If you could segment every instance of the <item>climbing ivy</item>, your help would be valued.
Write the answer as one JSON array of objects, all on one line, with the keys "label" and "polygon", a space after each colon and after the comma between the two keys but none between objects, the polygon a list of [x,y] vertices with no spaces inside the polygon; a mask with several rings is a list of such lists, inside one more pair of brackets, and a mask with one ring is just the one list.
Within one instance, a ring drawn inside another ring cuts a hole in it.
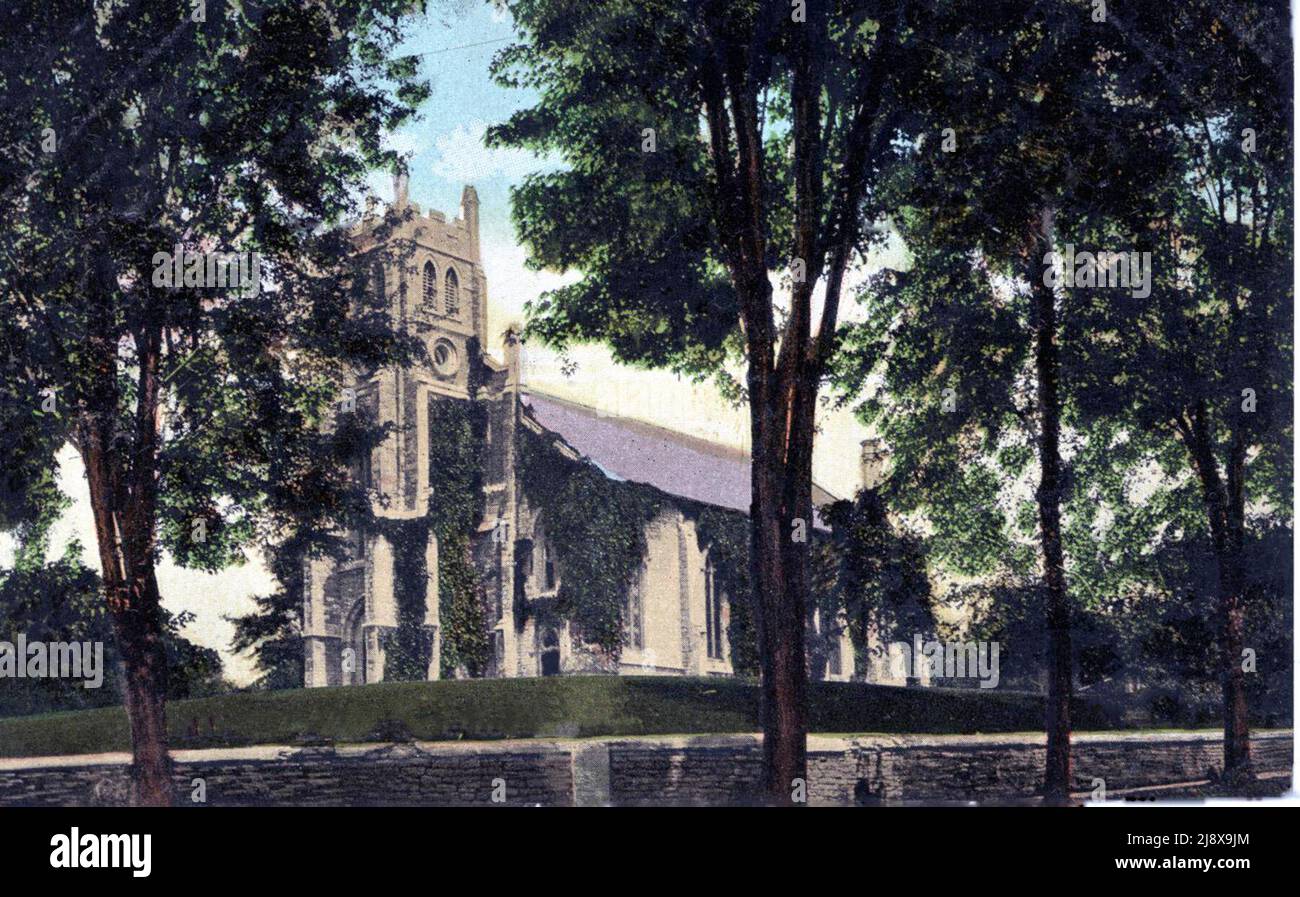
[{"label": "climbing ivy", "polygon": [[437,399],[430,402],[429,421],[431,453],[435,463],[431,464],[429,520],[439,539],[439,593],[442,634],[442,675],[451,677],[459,667],[472,677],[484,674],[489,658],[488,623],[481,592],[481,583],[472,559],[470,538],[484,515],[482,447],[486,431],[486,409],[475,399],[464,401]]},{"label": "climbing ivy", "polygon": [[469,538],[465,533],[449,535],[440,545],[439,581],[441,626],[443,635],[441,662],[442,676],[453,677],[459,669],[472,678],[482,676],[486,671],[490,656],[488,617],[483,604],[479,575],[471,560]]},{"label": "climbing ivy", "polygon": [[749,569],[750,559],[748,518],[743,514],[700,505],[695,516],[697,539],[700,550],[707,552],[714,571],[715,588],[729,596],[729,616],[727,635],[733,671],[739,676],[758,677],[759,671],[757,633],[751,595]]},{"label": "climbing ivy", "polygon": [[431,634],[423,627],[425,604],[424,586],[427,576],[425,549],[430,528],[426,520],[395,520],[379,518],[375,522],[375,529],[387,538],[393,548],[395,598],[397,606],[397,629],[385,639],[385,662],[384,677],[386,681],[420,681],[425,679],[432,650]]},{"label": "climbing ivy", "polygon": [[426,568],[425,551],[430,531],[438,540],[439,613],[442,637],[440,671],[445,678],[462,673],[476,678],[486,672],[490,647],[480,579],[471,556],[471,536],[482,518],[484,506],[481,448],[486,428],[486,411],[477,399],[430,398],[429,406],[430,496],[427,516],[413,520],[376,520],[376,527],[388,537],[394,548],[398,627],[388,640],[384,678],[391,680],[425,680],[432,647],[430,636],[424,629]]},{"label": "climbing ivy", "polygon": [[588,643],[598,646],[616,660],[622,648],[625,599],[646,553],[645,527],[663,507],[660,493],[647,485],[612,480],[590,462],[567,459],[536,433],[521,427],[518,458],[524,491],[531,505],[544,509],[547,537],[556,550],[561,585],[553,607],[536,611],[574,622]]}]

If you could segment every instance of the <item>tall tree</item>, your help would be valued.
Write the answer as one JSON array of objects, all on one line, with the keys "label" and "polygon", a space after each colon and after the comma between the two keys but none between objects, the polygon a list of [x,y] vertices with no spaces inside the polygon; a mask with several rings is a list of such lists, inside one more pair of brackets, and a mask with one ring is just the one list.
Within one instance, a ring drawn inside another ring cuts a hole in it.
[{"label": "tall tree", "polygon": [[225,618],[235,627],[230,649],[236,652],[246,652],[252,655],[254,666],[260,672],[254,687],[269,689],[301,688],[304,681],[304,655],[301,637],[304,558],[308,550],[309,535],[300,533],[280,544],[268,547],[266,554],[269,568],[277,587],[273,592],[253,598],[257,609],[247,614]]},{"label": "tall tree", "polygon": [[[323,529],[354,505],[344,466],[347,445],[318,427],[343,369],[386,362],[400,349],[379,309],[349,317],[349,283],[359,283],[347,234],[338,230],[368,169],[393,160],[381,149],[381,132],[404,121],[427,92],[416,77],[415,60],[390,58],[411,0],[341,0],[329,3],[246,0],[238,4],[179,5],[168,0],[137,0],[91,5],[73,0],[19,0],[0,12],[0,327],[4,389],[0,429],[5,434],[6,514],[28,513],[47,501],[56,448],[70,441],[81,455],[89,485],[105,600],[125,672],[125,701],[133,737],[135,800],[146,804],[169,804],[172,790],[165,724],[166,663],[155,566],[162,549],[182,563],[212,570],[241,559],[241,546],[271,537],[289,520]],[[241,253],[239,278],[208,263],[215,251]]]},{"label": "tall tree", "polygon": [[[623,362],[669,367],[699,378],[714,376],[749,406],[751,447],[751,587],[759,640],[766,794],[771,801],[790,802],[794,780],[806,777],[806,669],[804,627],[810,588],[811,471],[815,412],[827,365],[836,350],[844,279],[884,235],[873,228],[882,215],[878,187],[899,157],[894,142],[904,118],[900,86],[923,77],[920,37],[932,29],[925,6],[905,1],[759,0],[618,0],[597,5],[560,0],[507,1],[521,38],[493,63],[499,83],[535,89],[539,102],[489,131],[489,142],[551,153],[567,163],[561,170],[530,177],[513,192],[513,219],[536,267],[583,272],[579,283],[549,293],[531,307],[530,333],[562,348],[576,341],[604,341]],[[742,366],[738,383],[728,374]]]},{"label": "tall tree", "polygon": [[1088,415],[1115,420],[1110,448],[1160,470],[1176,484],[1188,478],[1199,487],[1205,516],[1197,530],[1208,535],[1217,564],[1218,642],[1224,706],[1224,770],[1231,779],[1251,776],[1246,677],[1252,664],[1244,639],[1251,576],[1246,567],[1247,548],[1281,517],[1290,520],[1293,440],[1291,355],[1293,350],[1292,217],[1293,92],[1282,73],[1291,63],[1287,4],[1280,2],[1195,2],[1171,9],[1141,8],[1111,21],[1117,54],[1144,73],[1140,83],[1125,86],[1126,98],[1162,117],[1164,150],[1171,162],[1162,176],[1152,176],[1145,203],[1112,209],[1108,229],[1152,256],[1155,274],[1150,298],[1087,296],[1076,323],[1076,334],[1110,359],[1082,383],[1081,400]]},{"label": "tall tree", "polygon": [[[896,180],[897,225],[911,251],[910,268],[877,275],[864,293],[867,323],[856,329],[842,368],[846,389],[863,388],[875,374],[884,382],[862,405],[864,420],[881,428],[894,449],[895,471],[889,491],[903,509],[927,511],[941,534],[936,556],[965,574],[1002,568],[1023,574],[1029,561],[1007,524],[1017,512],[1016,487],[1034,500],[1018,520],[1032,537],[1046,637],[1046,759],[1043,793],[1050,802],[1068,801],[1070,787],[1071,615],[1062,516],[1072,487],[1064,442],[1073,412],[1072,371],[1097,365],[1099,359],[1064,341],[1070,296],[1054,276],[1053,255],[1084,235],[1097,210],[1130,201],[1159,159],[1137,165],[1151,150],[1142,122],[1114,99],[1114,90],[1128,75],[1105,42],[1110,33],[1076,4],[1049,0],[1001,3],[991,17],[1005,25],[994,36],[958,32],[932,45],[932,70],[944,75],[916,85],[907,98],[923,134],[907,176]],[[981,13],[957,3],[954,20],[965,21]]]}]

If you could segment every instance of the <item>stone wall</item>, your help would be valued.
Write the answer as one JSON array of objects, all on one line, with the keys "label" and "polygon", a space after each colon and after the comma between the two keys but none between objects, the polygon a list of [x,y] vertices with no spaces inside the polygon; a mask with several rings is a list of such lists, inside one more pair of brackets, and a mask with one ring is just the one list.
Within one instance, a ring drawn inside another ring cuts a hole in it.
[{"label": "stone wall", "polygon": [[[857,738],[809,737],[809,801],[814,804],[861,804],[968,801],[1008,802],[1029,799],[1040,785],[1045,761],[1043,736],[881,736]],[[724,738],[703,737],[666,740],[637,739],[610,743],[611,802],[622,804],[743,802],[758,789],[761,757],[755,744],[739,744]],[[1075,792],[1093,794],[1100,780],[1109,794],[1210,780],[1222,765],[1221,736],[1207,733],[1088,733],[1074,736],[1072,747]],[[1257,735],[1251,740],[1257,772],[1272,776],[1291,772],[1292,735],[1289,731]]]},{"label": "stone wall", "polygon": [[[200,787],[207,805],[543,805],[732,804],[752,801],[760,779],[760,748],[756,736],[697,736],[567,741],[543,740],[297,748],[271,747],[175,752],[177,792],[181,803],[192,806]],[[1028,800],[1037,788],[1044,760],[1043,736],[885,736],[850,738],[810,737],[808,797],[812,804],[886,804],[977,800],[996,802]],[[1075,787],[1082,794],[1094,793],[1099,778],[1110,795],[1211,779],[1221,762],[1221,737],[1210,733],[1105,733],[1074,736]],[[70,757],[0,759],[0,805],[117,805],[126,799],[128,754]],[[1293,733],[1286,731],[1257,734],[1252,742],[1257,770],[1280,784],[1290,779]]]},{"label": "stone wall", "polygon": [[[243,749],[175,752],[175,782],[179,804],[194,805],[200,782],[205,804],[221,806],[258,805],[327,806],[406,805],[435,806],[474,805],[560,805],[572,803],[573,783],[571,753],[549,746],[532,750],[517,743],[506,750],[490,746],[389,745],[375,748]],[[0,761],[0,805],[76,806],[122,804],[127,797],[127,756],[111,755],[78,764],[78,758],[55,758],[59,763],[38,768],[15,766],[12,760]]]}]

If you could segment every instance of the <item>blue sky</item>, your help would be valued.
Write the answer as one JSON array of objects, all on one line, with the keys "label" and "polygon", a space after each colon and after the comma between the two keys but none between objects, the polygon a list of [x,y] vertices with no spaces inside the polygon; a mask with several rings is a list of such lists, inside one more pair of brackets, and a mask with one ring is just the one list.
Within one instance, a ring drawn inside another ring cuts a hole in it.
[{"label": "blue sky", "polygon": [[[432,12],[405,43],[402,52],[421,55],[421,74],[431,82],[432,93],[418,121],[390,137],[393,147],[410,155],[411,195],[416,201],[451,214],[457,210],[463,184],[473,182],[482,202],[481,225],[485,241],[497,242],[512,239],[508,210],[508,188],[526,172],[543,167],[528,152],[487,150],[481,145],[483,130],[529,104],[533,98],[529,91],[503,89],[492,83],[488,73],[492,57],[511,41],[513,32],[508,15],[497,11],[481,0],[454,0],[448,13]],[[392,194],[389,177],[377,174],[372,185],[384,199]]]}]

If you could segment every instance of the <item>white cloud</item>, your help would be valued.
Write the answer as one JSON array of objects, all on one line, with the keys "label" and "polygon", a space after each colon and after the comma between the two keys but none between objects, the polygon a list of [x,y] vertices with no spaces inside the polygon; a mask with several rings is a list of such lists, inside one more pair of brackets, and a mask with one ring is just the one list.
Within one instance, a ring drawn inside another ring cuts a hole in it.
[{"label": "white cloud", "polygon": [[408,131],[384,134],[384,143],[385,147],[409,158],[428,149],[428,141],[424,136]]},{"label": "white cloud", "polygon": [[483,262],[488,285],[488,328],[490,345],[495,349],[500,349],[500,335],[508,324],[523,322],[525,303],[535,300],[544,292],[577,281],[580,277],[579,272],[569,272],[563,275],[550,271],[537,271],[526,267],[527,250],[510,239],[507,234],[485,236],[482,248]]},{"label": "white cloud", "polygon": [[529,173],[551,167],[546,160],[538,158],[529,151],[511,148],[487,148],[483,143],[488,124],[479,119],[467,124],[461,124],[448,134],[435,138],[434,149],[438,156],[432,167],[435,175],[454,183],[472,183],[499,176],[515,181]]}]

